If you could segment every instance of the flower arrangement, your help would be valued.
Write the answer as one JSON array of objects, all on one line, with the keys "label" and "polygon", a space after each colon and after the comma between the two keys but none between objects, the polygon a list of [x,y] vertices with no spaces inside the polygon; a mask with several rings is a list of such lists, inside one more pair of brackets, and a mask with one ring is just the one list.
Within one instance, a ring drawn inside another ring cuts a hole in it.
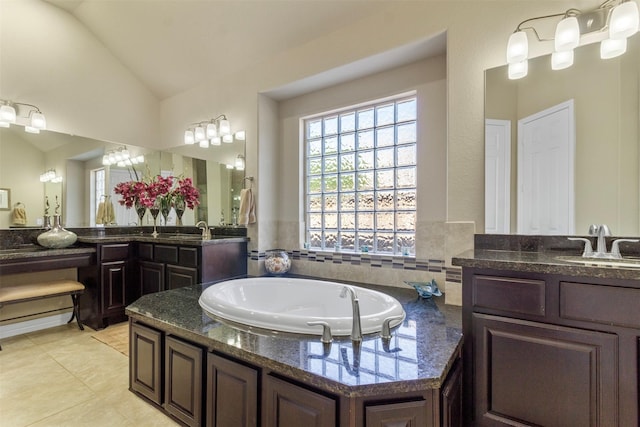
[{"label": "flower arrangement", "polygon": [[122,196],[122,199],[118,202],[128,208],[137,207],[152,208],[157,201],[169,208],[175,206],[175,201],[182,201],[190,210],[199,204],[199,191],[193,185],[192,178],[185,178],[177,179],[172,176],[164,177],[157,175],[150,182],[138,181],[129,181],[120,183],[115,186],[114,192]]}]

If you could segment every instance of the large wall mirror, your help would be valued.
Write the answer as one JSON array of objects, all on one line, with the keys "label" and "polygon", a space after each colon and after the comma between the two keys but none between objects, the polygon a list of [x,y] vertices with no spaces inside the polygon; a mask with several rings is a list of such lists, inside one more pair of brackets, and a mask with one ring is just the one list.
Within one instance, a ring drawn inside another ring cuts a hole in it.
[{"label": "large wall mirror", "polygon": [[[485,229],[487,233],[550,234],[569,234],[586,235],[590,224],[608,224],[615,236],[640,236],[640,112],[640,33],[628,39],[628,50],[624,55],[608,60],[599,59],[599,43],[576,48],[574,65],[566,70],[551,71],[550,56],[529,59],[529,73],[524,79],[508,80],[506,66],[485,70],[485,202]],[[551,212],[563,203],[571,208],[570,230],[536,232],[527,213],[539,207]],[[568,162],[558,154],[539,155],[526,146],[527,141],[536,141],[541,146],[556,138],[559,134],[566,135],[575,134]],[[544,127],[540,117],[551,117],[551,110],[571,106],[565,112],[566,122],[551,131]],[[530,165],[541,164],[542,178],[531,188]],[[540,195],[551,196],[550,202],[538,203],[524,213],[522,208]],[[558,189],[562,173],[571,185],[563,196]],[[555,166],[561,174],[550,170]]]},{"label": "large wall mirror", "polygon": [[[244,166],[245,146],[244,141],[235,140],[215,147],[179,146],[162,151],[126,145],[131,156],[144,156],[144,162],[131,167],[105,166],[101,163],[103,155],[124,145],[48,131],[44,131],[37,135],[26,133],[20,125],[0,129],[0,188],[11,188],[11,210],[0,215],[0,229],[15,227],[12,208],[19,202],[24,209],[28,218],[26,225],[36,227],[42,225],[47,200],[49,204],[49,215],[54,215],[58,203],[65,227],[93,227],[138,225],[139,220],[134,209],[127,209],[119,205],[120,196],[112,192],[116,183],[125,181],[144,179],[157,175],[183,177],[190,177],[200,192],[200,205],[193,210],[187,210],[182,218],[182,225],[193,225],[198,221],[203,220],[212,225],[222,223],[231,224],[233,215],[239,208],[239,196],[244,182]],[[111,203],[114,207],[113,219],[105,224],[100,218],[100,203]],[[47,171],[52,171],[61,178],[61,182],[40,182],[40,176]],[[167,219],[166,225],[176,225],[177,219],[174,210]],[[152,225],[152,220],[148,214],[142,219],[142,225]],[[161,217],[159,226],[165,222]]]}]

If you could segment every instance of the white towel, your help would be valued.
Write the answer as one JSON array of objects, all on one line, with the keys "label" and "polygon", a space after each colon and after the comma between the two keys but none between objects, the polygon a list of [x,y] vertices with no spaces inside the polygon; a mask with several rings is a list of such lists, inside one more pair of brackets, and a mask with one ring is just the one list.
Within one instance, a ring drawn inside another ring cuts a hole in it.
[{"label": "white towel", "polygon": [[105,218],[104,220],[105,214],[105,207],[104,202],[100,202],[97,209],[96,218],[96,224],[104,224],[105,222]]},{"label": "white towel", "polygon": [[238,220],[239,224],[244,225],[250,224],[256,222],[255,208],[255,204],[253,196],[251,189],[242,189],[240,195],[240,199],[239,216]]}]

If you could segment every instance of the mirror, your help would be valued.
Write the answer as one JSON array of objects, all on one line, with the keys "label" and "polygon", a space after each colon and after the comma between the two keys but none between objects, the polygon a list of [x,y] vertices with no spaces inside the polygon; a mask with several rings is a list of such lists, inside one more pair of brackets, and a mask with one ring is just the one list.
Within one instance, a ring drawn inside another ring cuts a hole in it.
[{"label": "mirror", "polygon": [[[507,79],[507,65],[485,71],[485,119],[510,122],[510,152],[510,173],[503,186],[495,185],[497,189],[504,188],[505,199],[510,200],[505,209],[498,208],[493,211],[509,211],[510,233],[517,233],[518,180],[518,121],[566,101],[573,100],[575,123],[575,141],[573,186],[575,235],[586,235],[590,224],[607,223],[615,236],[640,236],[640,153],[639,144],[640,62],[640,35],[636,34],[628,40],[628,50],[624,55],[603,61],[599,56],[599,42],[575,49],[575,64],[566,70],[551,71],[550,55],[529,59],[529,73],[524,79],[512,80]],[[484,175],[493,188],[498,179],[490,171]],[[488,231],[494,222],[494,218],[488,213],[484,221]],[[509,130],[504,133],[508,142]],[[488,130],[492,122],[485,122]],[[488,201],[492,195],[484,194]]]},{"label": "mirror", "polygon": [[[144,155],[144,163],[132,167],[102,166],[102,157],[104,153],[123,147],[123,145],[49,131],[44,131],[37,135],[26,133],[20,125],[0,129],[0,188],[11,189],[11,204],[21,203],[27,214],[27,226],[37,227],[42,225],[46,200],[50,200],[49,216],[54,214],[56,197],[59,201],[64,225],[70,227],[104,226],[96,223],[100,202],[109,201],[114,207],[115,219],[108,225],[126,226],[137,224],[138,218],[134,210],[119,206],[120,196],[113,193],[113,187],[119,182],[141,179],[158,174],[191,177],[201,194],[200,199],[201,204],[192,211],[187,209],[182,219],[182,225],[193,225],[201,219],[212,225],[221,223],[221,213],[224,212],[224,223],[232,224],[233,210],[239,208],[239,196],[244,180],[244,169],[240,170],[235,167],[238,156],[245,157],[245,141],[236,141],[218,147],[202,148],[195,146],[176,147],[165,151],[156,151],[151,149],[126,145],[132,156]],[[13,222],[11,205],[9,212],[0,212],[0,230],[16,226]],[[40,182],[40,175],[49,170],[54,170],[57,175],[62,177],[62,182]],[[176,216],[173,210],[167,219],[167,225],[176,225]],[[142,225],[152,225],[152,219],[148,213],[142,220]],[[96,190],[104,187],[108,194]],[[100,170],[104,170],[103,174],[95,174]],[[163,224],[164,220],[160,218],[158,224]]]}]

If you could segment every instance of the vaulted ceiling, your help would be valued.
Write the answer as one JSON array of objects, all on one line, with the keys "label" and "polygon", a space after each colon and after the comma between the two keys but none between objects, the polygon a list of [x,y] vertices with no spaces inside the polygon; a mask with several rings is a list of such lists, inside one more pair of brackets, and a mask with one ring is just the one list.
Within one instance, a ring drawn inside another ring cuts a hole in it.
[{"label": "vaulted ceiling", "polygon": [[229,75],[260,63],[266,59],[350,24],[372,13],[378,13],[395,2],[368,0],[45,0],[69,12],[84,25],[145,85],[161,100],[195,87],[218,76]]}]

